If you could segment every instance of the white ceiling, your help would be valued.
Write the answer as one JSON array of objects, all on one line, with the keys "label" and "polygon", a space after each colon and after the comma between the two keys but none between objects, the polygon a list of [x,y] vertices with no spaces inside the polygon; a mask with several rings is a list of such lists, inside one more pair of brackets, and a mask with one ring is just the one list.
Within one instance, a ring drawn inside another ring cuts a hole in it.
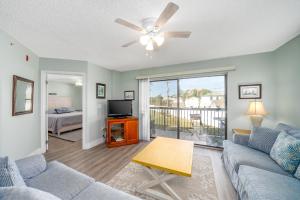
[{"label": "white ceiling", "polygon": [[51,82],[59,82],[71,84],[75,84],[77,82],[82,82],[82,77],[80,76],[71,75],[57,74],[48,74],[47,76],[47,80]]},{"label": "white ceiling", "polygon": [[140,26],[142,18],[151,17],[158,17],[169,1],[163,0],[56,0],[0,0],[0,28],[14,37],[38,55],[42,57],[62,58],[80,60],[87,60],[105,67],[121,71],[204,60],[232,56],[272,51],[300,33],[300,0],[172,0],[181,7],[164,28],[164,30],[192,31],[191,39],[168,39],[159,50],[147,56],[143,46],[136,44],[127,48],[119,47],[123,44],[139,37],[139,33],[114,23],[115,18],[121,17]]}]

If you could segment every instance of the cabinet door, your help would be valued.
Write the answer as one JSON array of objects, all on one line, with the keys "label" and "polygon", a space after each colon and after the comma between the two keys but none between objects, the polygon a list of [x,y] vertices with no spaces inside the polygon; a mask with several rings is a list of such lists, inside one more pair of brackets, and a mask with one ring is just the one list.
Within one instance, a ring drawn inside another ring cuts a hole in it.
[{"label": "cabinet door", "polygon": [[136,120],[130,120],[126,122],[127,129],[126,127],[127,142],[129,144],[138,143],[139,138],[138,135],[138,121]]},{"label": "cabinet door", "polygon": [[108,144],[113,144],[117,145],[119,144],[126,143],[125,128],[125,124],[124,122],[120,122],[117,121],[113,122],[109,122],[108,129],[109,133],[107,137]]}]

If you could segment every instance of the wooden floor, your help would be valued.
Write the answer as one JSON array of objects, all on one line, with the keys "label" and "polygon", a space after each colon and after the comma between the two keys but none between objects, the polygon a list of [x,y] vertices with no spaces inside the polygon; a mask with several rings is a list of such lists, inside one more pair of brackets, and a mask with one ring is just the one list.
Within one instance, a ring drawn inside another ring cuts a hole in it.
[{"label": "wooden floor", "polygon": [[[49,136],[49,149],[45,155],[47,161],[57,160],[67,165],[72,168],[77,170],[94,178],[98,181],[105,182],[109,181],[112,177],[128,164],[133,156],[147,144],[147,142],[141,142],[136,145],[131,145],[115,148],[108,148],[103,144],[97,146],[88,150],[81,150],[81,142],[70,142]],[[219,200],[233,200],[237,199],[236,193],[224,168],[221,158],[221,152],[222,151],[198,147],[194,148],[200,148],[203,153],[211,157],[214,170],[216,185],[218,192]]]}]

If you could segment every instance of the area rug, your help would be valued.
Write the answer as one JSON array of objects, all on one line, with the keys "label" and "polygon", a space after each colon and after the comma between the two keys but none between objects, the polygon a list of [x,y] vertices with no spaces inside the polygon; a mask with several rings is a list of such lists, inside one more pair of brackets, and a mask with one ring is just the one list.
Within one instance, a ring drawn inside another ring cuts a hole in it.
[{"label": "area rug", "polygon": [[[201,155],[201,153],[195,149],[194,152],[192,173],[192,177],[178,177],[167,182],[180,197],[185,200],[217,200],[218,198],[217,192],[212,165],[211,158],[207,156]],[[155,200],[155,199],[146,195],[136,192],[136,188],[151,179],[152,180],[151,176],[146,172],[144,171],[143,167],[138,164],[131,162],[110,180],[107,184],[115,188],[136,196],[142,199],[149,200]],[[163,192],[159,186],[155,188]]]},{"label": "area rug", "polygon": [[49,136],[58,138],[69,141],[74,142],[80,141],[82,138],[82,129],[80,129],[76,130],[67,132],[61,133],[59,137],[57,134],[55,134],[49,133]]}]

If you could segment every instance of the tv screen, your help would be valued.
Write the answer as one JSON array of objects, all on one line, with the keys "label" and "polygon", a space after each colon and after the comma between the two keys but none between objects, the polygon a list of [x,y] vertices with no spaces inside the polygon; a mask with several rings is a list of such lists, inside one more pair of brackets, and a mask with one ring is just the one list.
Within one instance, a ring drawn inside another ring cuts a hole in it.
[{"label": "tv screen", "polygon": [[132,116],[132,101],[130,100],[108,100],[108,116],[111,117],[119,117]]}]

